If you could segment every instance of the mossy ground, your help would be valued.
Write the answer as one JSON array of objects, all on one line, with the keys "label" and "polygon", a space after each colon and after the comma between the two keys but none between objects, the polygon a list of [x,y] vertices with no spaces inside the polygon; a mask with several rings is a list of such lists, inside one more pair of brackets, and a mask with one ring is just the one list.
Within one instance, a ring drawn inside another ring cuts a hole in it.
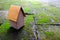
[{"label": "mossy ground", "polygon": [[[33,16],[34,16],[38,19],[40,20],[37,20],[37,22],[38,24],[43,23],[56,23],[60,22],[59,18],[60,20],[60,15],[59,17],[60,13],[59,9],[60,11],[60,9],[57,8],[49,5],[50,6],[47,6],[39,2],[34,1],[36,2],[32,1],[22,0],[23,1],[17,0],[11,0],[5,1],[7,0],[1,0],[0,3],[0,10],[8,10],[11,4],[12,5],[17,5],[22,6],[25,13],[34,13],[34,15],[27,15],[24,20],[24,27],[19,30],[18,31],[12,28],[11,27],[8,19],[4,22],[6,23],[3,23],[0,27],[0,40],[32,40],[34,37],[32,30],[32,25],[31,27],[30,22],[33,22]],[[60,40],[60,30],[59,32],[60,28],[59,30],[60,27],[55,26],[51,26],[53,27],[49,30],[51,31],[46,31],[48,30],[43,28],[47,28],[52,27],[48,25],[40,26],[39,24],[38,29],[39,30],[41,34],[40,37],[41,35],[41,40]],[[51,19],[55,20],[53,21],[55,22],[51,22],[50,18]]]}]

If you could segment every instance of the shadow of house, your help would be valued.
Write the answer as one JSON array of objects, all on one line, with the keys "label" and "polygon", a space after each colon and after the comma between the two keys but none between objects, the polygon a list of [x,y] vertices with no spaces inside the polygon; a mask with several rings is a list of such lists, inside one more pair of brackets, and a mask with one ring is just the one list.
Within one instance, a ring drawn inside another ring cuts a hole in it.
[{"label": "shadow of house", "polygon": [[0,23],[0,27],[2,24],[4,23]]},{"label": "shadow of house", "polygon": [[23,27],[18,30],[17,30],[12,27],[11,26],[9,30],[7,30],[7,35],[6,33],[7,39],[8,40],[19,40],[19,35],[21,36],[23,35],[20,35],[22,33],[23,29]]}]

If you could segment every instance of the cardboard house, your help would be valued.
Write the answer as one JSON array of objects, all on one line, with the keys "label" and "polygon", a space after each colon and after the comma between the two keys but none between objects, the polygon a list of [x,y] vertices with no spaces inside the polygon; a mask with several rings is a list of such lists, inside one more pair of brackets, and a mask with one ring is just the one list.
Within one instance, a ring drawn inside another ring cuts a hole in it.
[{"label": "cardboard house", "polygon": [[24,19],[25,15],[23,10],[22,7],[13,5],[11,5],[11,6],[8,13],[8,18],[10,22],[11,26],[12,27],[16,29],[19,29],[24,26]]}]

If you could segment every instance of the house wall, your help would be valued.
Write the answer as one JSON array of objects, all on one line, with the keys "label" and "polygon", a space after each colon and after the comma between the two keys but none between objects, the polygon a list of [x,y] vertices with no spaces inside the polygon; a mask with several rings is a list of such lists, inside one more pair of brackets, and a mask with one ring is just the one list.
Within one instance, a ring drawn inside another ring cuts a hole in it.
[{"label": "house wall", "polygon": [[17,29],[22,28],[20,27],[24,26],[24,16],[21,10],[20,13],[17,20],[18,20],[17,23]]},{"label": "house wall", "polygon": [[11,27],[16,28],[17,28],[17,23],[13,21],[10,20]]}]

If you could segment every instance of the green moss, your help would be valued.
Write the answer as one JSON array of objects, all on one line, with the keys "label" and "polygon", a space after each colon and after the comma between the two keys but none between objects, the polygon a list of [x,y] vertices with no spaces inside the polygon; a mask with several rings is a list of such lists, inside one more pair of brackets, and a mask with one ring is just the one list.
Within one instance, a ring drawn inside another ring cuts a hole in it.
[{"label": "green moss", "polygon": [[3,33],[9,29],[10,27],[9,21],[6,21],[5,23],[0,26],[0,33]]},{"label": "green moss", "polygon": [[45,32],[45,33],[48,39],[49,38],[50,38],[54,36],[54,33],[52,32]]}]

